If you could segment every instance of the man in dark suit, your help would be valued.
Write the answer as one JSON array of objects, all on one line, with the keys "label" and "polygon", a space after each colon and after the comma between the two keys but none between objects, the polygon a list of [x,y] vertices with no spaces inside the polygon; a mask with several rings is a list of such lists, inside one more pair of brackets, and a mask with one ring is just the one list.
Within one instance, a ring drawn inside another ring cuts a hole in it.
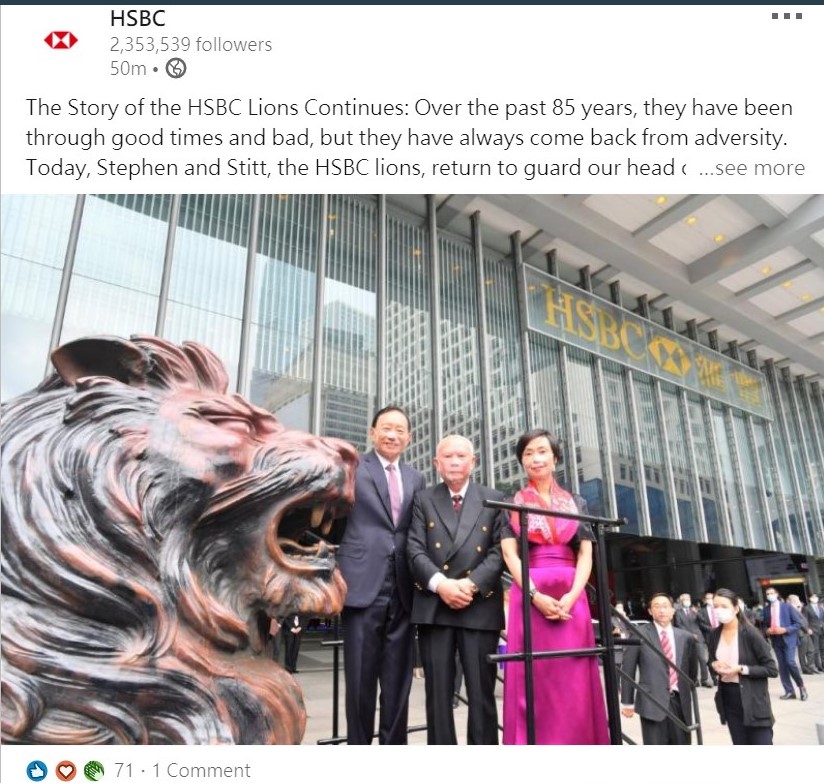
[{"label": "man in dark suit", "polygon": [[809,596],[807,605],[804,608],[804,615],[808,622],[812,635],[811,639],[813,644],[813,660],[814,666],[820,673],[824,673],[824,609],[821,608],[818,595],[812,592]]},{"label": "man in dark suit", "polygon": [[407,536],[412,514],[413,494],[425,486],[425,479],[419,472],[400,462],[401,455],[411,441],[410,421],[402,409],[391,405],[376,413],[369,434],[375,450],[361,457],[355,476],[355,502],[345,527],[336,559],[348,588],[343,615],[344,665],[346,690],[347,740],[349,744],[371,744],[374,731],[376,703],[380,684],[379,744],[407,744],[408,708],[414,661],[414,634],[410,618],[412,591],[406,555]]},{"label": "man in dark suit", "polygon": [[469,481],[476,461],[472,442],[462,436],[449,435],[438,444],[434,463],[444,482],[435,487],[416,493],[407,550],[411,573],[416,589],[413,599],[412,620],[417,626],[425,678],[428,745],[457,744],[453,707],[456,652],[463,670],[469,707],[467,742],[471,745],[498,745],[498,724],[495,694],[496,665],[486,661],[486,656],[496,653],[500,632],[504,625],[502,575],[503,563],[500,545],[501,535],[508,522],[505,512],[483,507],[483,500],[504,500],[504,494]]},{"label": "man in dark suit", "polygon": [[[659,592],[650,599],[649,612],[655,622],[638,627],[638,631],[645,637],[649,644],[627,647],[623,653],[622,670],[634,681],[638,669],[638,687],[628,680],[622,680],[622,716],[632,718],[636,711],[640,717],[644,745],[679,745],[691,743],[691,735],[676,724],[669,715],[668,711],[686,725],[692,723],[692,690],[697,672],[697,657],[694,639],[691,634],[672,625],[674,606],[670,596]],[[670,658],[687,676],[678,675],[655,650]],[[633,689],[636,693],[633,707]]]},{"label": "man in dark suit", "polygon": [[[712,630],[720,625],[715,615],[713,604],[714,593],[708,591],[704,594],[703,605],[698,609],[696,618],[700,629],[704,638],[705,644],[708,644],[709,636]],[[710,667],[709,670],[713,685],[718,685],[718,680],[716,672]]]},{"label": "man in dark suit", "polygon": [[706,687],[712,687],[712,683],[708,665],[708,649],[705,637],[698,620],[698,611],[693,607],[690,595],[686,593],[679,596],[679,601],[675,613],[673,621],[674,626],[683,629],[692,635],[695,642],[700,670],[701,684]]},{"label": "man in dark suit", "polygon": [[778,661],[780,679],[785,691],[780,700],[797,699],[793,686],[793,681],[798,685],[801,701],[807,700],[808,696],[801,673],[796,662],[796,653],[798,646],[798,635],[801,625],[801,618],[793,607],[781,600],[776,588],[769,586],[765,592],[767,603],[763,611],[763,626],[771,642]]}]

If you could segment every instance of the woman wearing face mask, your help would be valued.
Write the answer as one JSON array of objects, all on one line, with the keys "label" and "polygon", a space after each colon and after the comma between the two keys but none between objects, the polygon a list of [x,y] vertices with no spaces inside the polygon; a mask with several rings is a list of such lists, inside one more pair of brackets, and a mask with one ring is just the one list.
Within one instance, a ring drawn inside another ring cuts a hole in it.
[{"label": "woman wearing face mask", "polygon": [[742,609],[743,604],[732,590],[721,588],[714,594],[713,605],[719,625],[710,632],[708,639],[710,664],[719,677],[719,686],[715,699],[721,722],[728,726],[733,744],[750,745],[773,745],[773,718],[766,678],[778,676],[778,669],[769,644],[747,619]]}]

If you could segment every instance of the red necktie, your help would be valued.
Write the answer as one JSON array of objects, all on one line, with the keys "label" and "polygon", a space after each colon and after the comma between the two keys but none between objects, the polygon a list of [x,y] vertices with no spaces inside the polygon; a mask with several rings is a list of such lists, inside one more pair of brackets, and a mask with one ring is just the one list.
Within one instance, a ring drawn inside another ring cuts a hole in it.
[{"label": "red necktie", "polygon": [[454,495],[452,498],[453,507],[456,513],[460,513],[462,502],[462,497],[459,495]]},{"label": "red necktie", "polygon": [[[662,630],[660,633],[660,638],[663,651],[667,658],[675,664],[675,661],[672,647],[667,632]],[[669,676],[669,690],[673,690],[677,683],[677,674],[674,668],[668,666]]]},{"label": "red necktie", "polygon": [[395,465],[390,464],[385,467],[388,474],[388,485],[391,511],[393,519],[393,523],[397,525],[400,515],[401,502],[400,499],[400,489],[398,483],[398,478]]},{"label": "red necktie", "polygon": [[777,601],[772,604],[771,613],[771,623],[770,627],[775,629],[780,627],[779,610],[779,605]]}]

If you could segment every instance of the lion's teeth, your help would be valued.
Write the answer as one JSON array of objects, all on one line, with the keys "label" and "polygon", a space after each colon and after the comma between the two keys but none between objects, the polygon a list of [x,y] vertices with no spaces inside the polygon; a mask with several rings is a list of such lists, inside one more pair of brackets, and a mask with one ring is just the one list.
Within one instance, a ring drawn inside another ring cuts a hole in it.
[{"label": "lion's teeth", "polygon": [[312,528],[316,528],[320,526],[322,522],[325,509],[324,505],[315,505],[312,511],[311,520],[311,524]]}]

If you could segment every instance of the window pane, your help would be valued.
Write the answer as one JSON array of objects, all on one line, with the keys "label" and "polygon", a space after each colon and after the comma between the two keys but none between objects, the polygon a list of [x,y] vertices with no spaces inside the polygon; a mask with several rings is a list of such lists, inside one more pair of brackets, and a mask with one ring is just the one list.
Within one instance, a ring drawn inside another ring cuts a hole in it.
[{"label": "window pane", "polygon": [[321,198],[315,195],[270,195],[262,199],[259,223],[258,251],[250,343],[251,378],[248,386],[250,398],[254,403],[274,412],[286,427],[308,430],[310,426],[310,401],[316,301],[315,295],[318,233]]},{"label": "window pane", "polygon": [[31,389],[43,379],[47,365],[47,356],[73,213],[76,199],[72,196],[37,196],[9,195],[0,198],[0,289],[2,316],[0,323],[0,350],[4,359],[0,365],[0,400],[5,400]]}]

